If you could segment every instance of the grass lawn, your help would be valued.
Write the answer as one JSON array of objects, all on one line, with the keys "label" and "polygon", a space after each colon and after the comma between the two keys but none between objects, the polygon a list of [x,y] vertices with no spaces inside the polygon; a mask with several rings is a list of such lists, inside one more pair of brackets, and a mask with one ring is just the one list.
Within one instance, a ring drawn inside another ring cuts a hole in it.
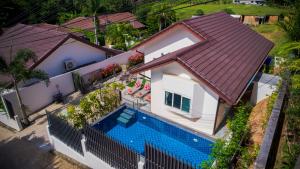
[{"label": "grass lawn", "polygon": [[[199,5],[181,9],[175,10],[176,12],[177,18],[180,20],[190,18],[191,16],[196,14],[196,11],[200,9],[206,14],[217,12],[224,11],[225,9],[231,11],[236,14],[245,15],[274,15],[287,14],[289,10],[280,8],[265,6],[245,5],[225,4],[207,4],[205,5]],[[173,8],[175,9],[183,7],[189,5],[183,5]]]},{"label": "grass lawn", "polygon": [[278,55],[278,50],[281,45],[289,41],[289,39],[287,33],[283,30],[282,29],[279,25],[273,24],[263,24],[265,25],[261,25],[254,27],[252,27],[252,29],[259,33],[274,43],[275,45],[274,47],[269,54],[272,56]]}]

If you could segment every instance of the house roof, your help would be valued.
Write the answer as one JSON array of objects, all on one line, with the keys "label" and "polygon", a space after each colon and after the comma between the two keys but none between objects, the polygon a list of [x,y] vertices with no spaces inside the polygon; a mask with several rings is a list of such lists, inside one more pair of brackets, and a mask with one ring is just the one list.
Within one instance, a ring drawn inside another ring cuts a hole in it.
[{"label": "house roof", "polygon": [[[98,16],[100,27],[100,29],[104,29],[104,28],[106,24],[114,23],[129,22],[133,27],[137,29],[145,27],[146,26],[141,23],[140,23],[132,13],[128,12],[124,12],[120,13],[110,14],[102,15]],[[87,17],[78,17],[76,18],[71,20],[63,24],[64,25],[70,28],[75,28],[89,30],[93,30],[94,27],[93,18]]]},{"label": "house roof", "polygon": [[[269,52],[273,48],[273,43],[241,23],[226,13],[221,12],[182,21],[176,24],[182,24],[201,36],[204,40],[191,46],[186,47],[151,61],[132,71],[134,73],[151,69],[175,61],[179,63],[218,94],[221,98],[231,105],[236,104],[247,87],[266,59]],[[138,45],[140,46],[150,40],[147,40]],[[160,34],[156,34],[155,36],[160,36]],[[138,50],[138,47],[133,48]]]},{"label": "house roof", "polygon": [[121,51],[95,45],[81,38],[79,38],[58,28],[56,29],[51,29],[56,27],[56,25],[45,24],[41,25],[30,25],[18,24],[4,32],[0,38],[0,56],[8,63],[15,58],[10,58],[10,52],[12,52],[12,57],[16,54],[18,50],[26,48],[32,50],[37,56],[37,62],[33,64],[34,63],[28,63],[29,68],[33,67],[42,59],[48,56],[61,45],[70,38],[72,38],[83,43],[87,44],[91,46],[105,51],[111,54],[117,54],[122,53]]},{"label": "house roof", "polygon": [[59,47],[64,44],[67,40],[71,38],[99,49],[103,50],[112,55],[117,55],[115,54],[123,53],[121,51],[95,45],[83,39],[66,32],[60,30],[54,29],[53,25],[47,25],[47,29],[44,24],[44,26],[17,24],[16,26],[12,27],[3,33],[0,37],[0,56],[7,62],[5,63],[9,63],[15,58],[10,58],[17,53],[18,50],[23,49],[29,49],[35,53],[37,57],[36,62],[30,61],[25,65],[30,69],[34,68],[49,56]]}]

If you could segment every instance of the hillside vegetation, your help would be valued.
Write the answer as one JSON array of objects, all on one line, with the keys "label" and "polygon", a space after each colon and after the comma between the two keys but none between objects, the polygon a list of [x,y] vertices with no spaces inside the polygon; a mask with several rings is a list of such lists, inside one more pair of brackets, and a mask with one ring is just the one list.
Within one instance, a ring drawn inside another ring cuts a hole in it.
[{"label": "hillside vegetation", "polygon": [[282,14],[285,15],[289,12],[288,11],[287,9],[279,8],[267,6],[246,5],[244,5],[224,4],[204,4],[206,5],[201,5],[193,6],[185,8],[184,7],[190,5],[181,5],[174,8],[176,12],[176,15],[179,20],[190,18],[191,16],[196,15],[199,10],[202,10],[204,14],[208,14],[222,11],[226,11],[228,13],[244,15],[278,15]]}]

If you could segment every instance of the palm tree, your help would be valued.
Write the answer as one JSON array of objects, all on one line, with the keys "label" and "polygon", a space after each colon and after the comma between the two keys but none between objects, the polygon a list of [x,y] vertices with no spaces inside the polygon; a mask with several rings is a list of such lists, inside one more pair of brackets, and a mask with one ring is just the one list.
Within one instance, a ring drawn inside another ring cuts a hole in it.
[{"label": "palm tree", "polygon": [[5,62],[5,61],[2,56],[1,58],[0,56],[0,73],[2,73],[10,76],[17,95],[18,103],[21,108],[22,120],[22,122],[26,125],[30,124],[29,123],[25,109],[25,107],[20,96],[20,93],[18,88],[18,84],[19,82],[35,78],[38,79],[43,80],[47,80],[48,82],[48,75],[44,72],[40,70],[31,70],[26,68],[26,62],[32,59],[34,61],[36,60],[36,56],[35,53],[28,49],[20,49],[16,54],[13,60],[9,63]]},{"label": "palm tree", "polygon": [[148,25],[153,33],[157,31],[157,30],[160,31],[165,28],[172,24],[172,23],[176,21],[176,15],[174,10],[172,10],[172,5],[167,4],[165,3],[161,3],[163,4],[159,4],[152,7],[151,10],[148,15],[147,20]]},{"label": "palm tree", "polygon": [[98,39],[99,29],[100,31],[99,24],[99,20],[97,16],[97,13],[98,11],[102,6],[100,2],[102,0],[88,0],[84,1],[83,9],[82,10],[84,14],[85,12],[85,14],[90,16],[91,14],[93,18],[94,28],[95,40],[95,44],[99,45]]}]

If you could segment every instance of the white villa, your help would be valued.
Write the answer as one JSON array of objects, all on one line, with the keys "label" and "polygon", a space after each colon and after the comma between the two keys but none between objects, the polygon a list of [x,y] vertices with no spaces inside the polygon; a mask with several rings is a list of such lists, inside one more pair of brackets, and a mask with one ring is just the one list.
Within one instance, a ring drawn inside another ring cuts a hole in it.
[{"label": "white villa", "polygon": [[151,113],[187,127],[197,132],[209,135],[215,135],[222,126],[226,116],[232,106],[237,104],[244,94],[263,65],[269,52],[274,44],[227,14],[222,12],[209,15],[202,16],[179,22],[152,36],[132,49],[145,54],[144,57],[145,64],[133,70],[132,73],[141,73],[151,78]]}]

